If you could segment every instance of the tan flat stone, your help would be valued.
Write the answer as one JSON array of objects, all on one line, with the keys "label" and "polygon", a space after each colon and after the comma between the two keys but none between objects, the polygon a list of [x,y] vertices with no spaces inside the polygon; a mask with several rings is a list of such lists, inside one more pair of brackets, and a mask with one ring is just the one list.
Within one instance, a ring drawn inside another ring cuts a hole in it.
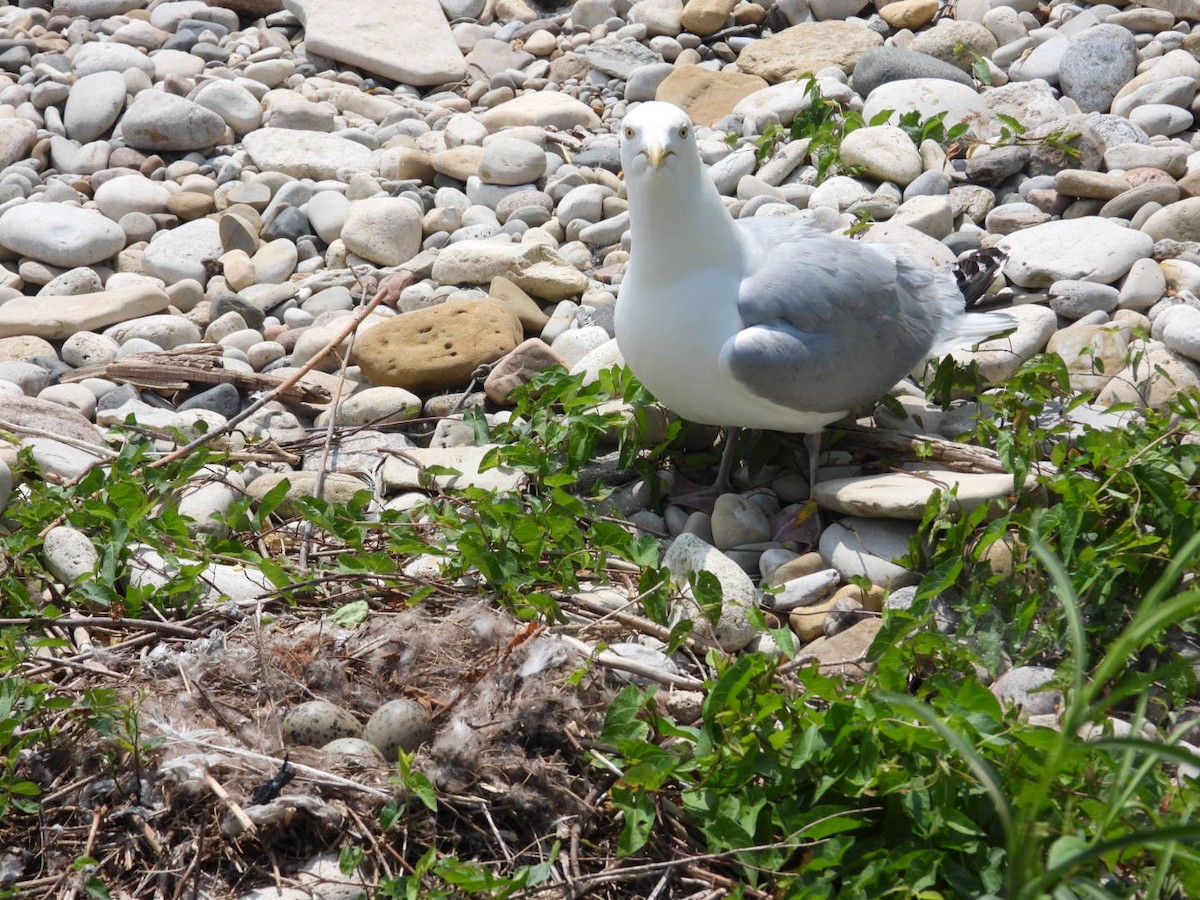
[{"label": "tan flat stone", "polygon": [[399,315],[360,335],[355,344],[352,359],[375,385],[403,387],[417,393],[432,393],[443,389],[464,387],[479,364],[492,362],[515,349],[524,335],[517,314],[499,300],[453,301]]},{"label": "tan flat stone", "polygon": [[845,631],[828,638],[818,637],[800,651],[795,660],[802,665],[810,660],[816,660],[819,674],[841,676],[854,680],[859,680],[875,667],[866,661],[866,654],[882,626],[882,618],[873,617],[862,620]]},{"label": "tan flat stone", "polygon": [[57,356],[57,352],[49,342],[40,337],[24,335],[0,338],[0,361],[24,361],[36,356]]},{"label": "tan flat stone", "polygon": [[717,72],[694,65],[677,66],[657,88],[655,96],[656,100],[672,103],[685,111],[694,122],[708,127],[721,118],[731,113],[735,105],[745,97],[768,86],[765,80],[757,76],[731,72]]},{"label": "tan flat stone", "polygon": [[510,394],[518,387],[528,383],[539,372],[556,365],[565,367],[565,361],[548,345],[539,338],[530,338],[521,344],[506,356],[499,360],[485,380],[484,388],[489,400],[499,405],[506,405]]},{"label": "tan flat stone", "polygon": [[965,473],[942,470],[923,469],[919,471],[836,479],[817,483],[814,495],[820,507],[838,513],[869,518],[920,520],[930,497],[938,490],[947,492],[957,485],[957,494],[952,503],[953,510],[969,511],[986,503],[1006,497],[1013,489],[1013,476],[1003,473]]},{"label": "tan flat stone", "polygon": [[938,0],[898,0],[898,2],[886,4],[880,11],[880,16],[889,24],[896,28],[916,29],[928,24],[936,15],[940,7]]},{"label": "tan flat stone", "polygon": [[705,36],[710,35],[723,28],[734,7],[738,5],[738,0],[688,0],[683,11],[681,22],[684,28],[696,35]]},{"label": "tan flat stone", "polygon": [[488,294],[490,298],[503,302],[510,306],[518,316],[524,329],[529,333],[539,333],[549,321],[549,317],[529,295],[510,280],[502,276],[496,276],[489,286]]}]

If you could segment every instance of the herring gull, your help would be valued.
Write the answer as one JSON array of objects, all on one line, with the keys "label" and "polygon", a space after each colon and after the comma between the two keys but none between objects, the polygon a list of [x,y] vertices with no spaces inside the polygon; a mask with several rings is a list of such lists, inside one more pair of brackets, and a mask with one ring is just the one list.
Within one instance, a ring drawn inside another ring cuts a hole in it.
[{"label": "herring gull", "polygon": [[[686,420],[730,429],[753,428],[804,434],[810,461],[810,481],[814,486],[821,431],[859,404],[881,398],[922,361],[1015,328],[1014,319],[999,313],[966,313],[966,301],[953,274],[935,269],[888,244],[866,243],[821,232],[792,217],[732,218],[702,163],[690,118],[668,102],[645,102],[623,118],[621,156],[628,196],[632,245],[628,268],[620,285],[615,315],[616,342],[629,368],[661,403]],[[729,436],[718,477],[718,490],[727,487],[735,441]]]}]

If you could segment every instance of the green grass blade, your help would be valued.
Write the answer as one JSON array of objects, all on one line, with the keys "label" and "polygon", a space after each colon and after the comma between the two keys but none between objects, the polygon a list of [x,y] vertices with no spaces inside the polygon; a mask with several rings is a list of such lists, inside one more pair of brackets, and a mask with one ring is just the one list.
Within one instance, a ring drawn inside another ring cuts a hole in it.
[{"label": "green grass blade", "polygon": [[1109,853],[1129,848],[1147,847],[1174,842],[1200,842],[1200,824],[1189,824],[1141,830],[1112,839],[1095,843],[1046,870],[1042,875],[1025,885],[1021,893],[1025,896],[1034,896],[1045,890],[1070,872]]},{"label": "green grass blade", "polygon": [[1077,594],[1065,567],[1055,554],[1050,551],[1043,542],[1034,535],[1031,541],[1032,550],[1049,574],[1067,620],[1067,629],[1071,650],[1066,663],[1070,666],[1071,686],[1067,705],[1063,718],[1063,731],[1072,735],[1085,720],[1089,712],[1084,702],[1088,660],[1085,631]]},{"label": "green grass blade", "polygon": [[[1193,589],[1165,601],[1159,599],[1167,590],[1158,591],[1159,586],[1165,582],[1170,585],[1176,581],[1179,573],[1175,562],[1171,567],[1147,594],[1133,620],[1112,644],[1095,670],[1088,691],[1089,707],[1093,704],[1108,684],[1150,640],[1161,634],[1169,627],[1200,612],[1200,590]],[[1187,548],[1200,547],[1200,533],[1188,543]],[[1176,562],[1195,554],[1181,554]]]}]

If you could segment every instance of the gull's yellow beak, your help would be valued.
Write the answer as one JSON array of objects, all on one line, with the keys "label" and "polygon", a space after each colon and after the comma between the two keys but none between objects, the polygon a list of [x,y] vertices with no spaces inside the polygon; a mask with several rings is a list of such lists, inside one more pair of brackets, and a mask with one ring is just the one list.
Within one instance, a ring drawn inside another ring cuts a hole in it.
[{"label": "gull's yellow beak", "polygon": [[644,151],[649,163],[652,168],[656,169],[660,167],[667,155],[667,149],[662,143],[650,143]]}]

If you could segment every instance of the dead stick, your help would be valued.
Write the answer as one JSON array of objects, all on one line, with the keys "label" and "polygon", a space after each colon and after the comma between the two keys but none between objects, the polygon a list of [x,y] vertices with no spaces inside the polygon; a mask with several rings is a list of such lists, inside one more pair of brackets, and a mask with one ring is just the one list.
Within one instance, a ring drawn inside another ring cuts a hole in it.
[{"label": "dead stick", "polygon": [[173,623],[119,617],[115,618],[81,617],[54,618],[35,616],[16,618],[0,618],[0,627],[61,627],[112,630],[122,629],[151,631],[166,635],[188,639],[194,639],[201,636],[202,632]]},{"label": "dead stick", "polygon": [[[831,429],[837,436],[836,448],[879,453],[899,453],[922,462],[938,462],[950,468],[962,471],[986,471],[1009,473],[998,454],[987,448],[952,441],[930,435],[910,434],[854,425],[838,425]],[[1035,474],[1054,474],[1056,470],[1047,462],[1034,462],[1031,468]]]},{"label": "dead stick", "polygon": [[[105,648],[107,652],[113,653],[142,646],[160,639],[161,635],[155,631],[138,635]],[[54,670],[57,666],[50,664],[44,664],[23,672],[23,677],[30,678],[37,677]],[[197,622],[207,618],[225,615],[219,610],[208,610],[184,621]],[[66,662],[82,662],[96,655],[96,651],[87,651],[65,659]],[[200,631],[197,636],[201,636],[207,632]],[[214,622],[214,628],[220,623]]]},{"label": "dead stick", "polygon": [[[612,619],[618,623],[663,641],[671,640],[672,630],[644,617],[620,610],[614,610],[599,602],[575,595],[564,597],[565,602],[601,616],[594,624],[605,619]],[[718,648],[717,644],[699,635],[692,635],[684,639],[681,645],[691,648],[710,649]]]},{"label": "dead stick", "polygon": [[[346,355],[342,358],[334,391],[330,400],[328,416],[321,446],[321,453],[312,490],[312,497],[322,498],[326,478],[338,411],[341,403],[346,377],[346,372],[353,347],[354,336],[351,332]],[[308,557],[312,544],[313,526],[311,520],[305,518],[302,524],[302,537],[297,567],[303,572],[308,570]],[[384,296],[385,291],[379,290],[376,294],[376,302]],[[360,282],[360,289],[365,297],[365,289]],[[412,280],[408,278],[405,285]]]},{"label": "dead stick", "polygon": [[620,670],[647,678],[665,685],[691,690],[703,690],[704,682],[687,676],[677,675],[627,659],[607,650],[598,651],[587,643],[566,635],[560,635],[562,639],[584,655],[609,668]]},{"label": "dead stick", "polygon": [[51,431],[9,421],[4,419],[0,419],[0,430],[13,432],[19,434],[50,439],[84,451],[96,456],[104,456],[110,459],[116,458],[119,454],[106,446],[93,443]]},{"label": "dead stick", "polygon": [[[100,807],[95,810],[86,840],[82,857],[90,858],[94,849],[100,825],[104,815],[107,811],[107,807]],[[81,885],[81,879],[73,879],[72,883],[65,896],[65,900],[73,900],[77,894]]]},{"label": "dead stick", "polygon": [[247,815],[240,805],[236,803],[210,773],[206,771],[204,775],[205,781],[213,792],[225,805],[241,825],[244,833],[257,834],[257,826]]},{"label": "dead stick", "polygon": [[[264,762],[276,768],[282,766],[286,760],[254,751],[212,743],[177,733],[165,723],[151,722],[152,725],[169,734],[172,740],[239,757]],[[369,786],[321,769],[292,761],[288,764],[300,774],[306,775],[318,783],[351,789],[377,797],[385,799],[392,797],[391,792]]]}]

